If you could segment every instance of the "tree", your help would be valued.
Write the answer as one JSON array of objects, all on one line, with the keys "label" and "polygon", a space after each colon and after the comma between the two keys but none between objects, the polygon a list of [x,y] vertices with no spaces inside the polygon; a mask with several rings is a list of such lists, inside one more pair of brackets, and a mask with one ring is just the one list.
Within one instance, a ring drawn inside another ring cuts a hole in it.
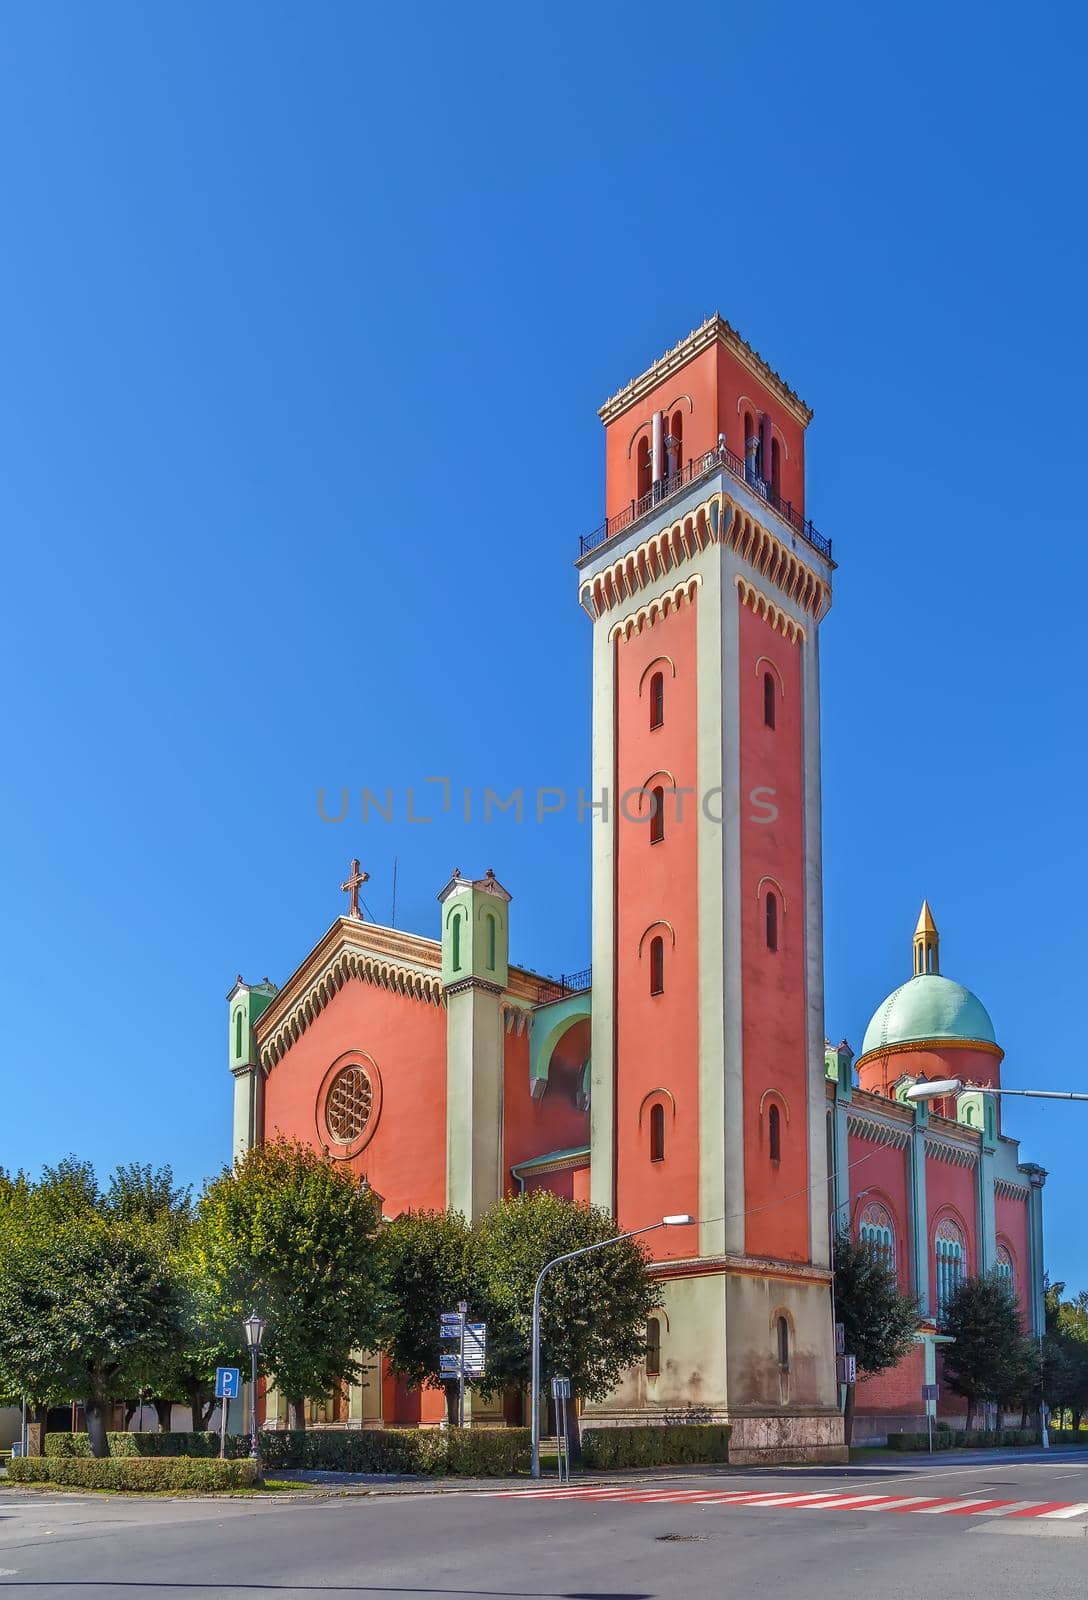
[{"label": "tree", "polygon": [[979,1401],[1001,1402],[1022,1393],[1031,1369],[1037,1370],[1037,1355],[1023,1331],[1016,1301],[1009,1287],[993,1274],[964,1280],[948,1300],[942,1329],[954,1341],[942,1347],[944,1373],[952,1389],[968,1401],[966,1427],[971,1430]]},{"label": "tree", "polygon": [[[541,1377],[545,1383],[553,1374],[570,1377],[572,1395],[583,1400],[604,1397],[628,1367],[646,1356],[646,1320],[660,1303],[659,1291],[648,1269],[648,1259],[637,1241],[625,1240],[555,1269],[545,1280],[541,1303]],[[611,1215],[600,1208],[574,1204],[543,1190],[531,1195],[500,1201],[485,1213],[477,1226],[476,1275],[488,1325],[487,1377],[478,1387],[492,1393],[508,1385],[524,1386],[529,1382],[532,1296],[536,1278],[546,1263],[570,1251],[618,1237]],[[577,1413],[575,1409],[572,1453],[578,1452]]]},{"label": "tree", "polygon": [[455,1309],[461,1300],[473,1307],[476,1291],[473,1279],[474,1236],[460,1213],[420,1211],[404,1213],[383,1228],[381,1240],[382,1277],[388,1292],[388,1310],[383,1342],[392,1370],[416,1386],[441,1384],[446,1392],[448,1421],[453,1424],[457,1421],[458,1385],[442,1378],[439,1356],[456,1347],[439,1339],[439,1315]]},{"label": "tree", "polygon": [[378,1342],[383,1309],[377,1240],[380,1216],[372,1191],[345,1167],[299,1143],[279,1140],[254,1148],[207,1186],[198,1204],[186,1254],[189,1265],[218,1321],[205,1329],[212,1339],[231,1338],[241,1344],[241,1319],[254,1309],[268,1321],[261,1362],[289,1402],[291,1427],[305,1427],[304,1398],[328,1395],[338,1383],[354,1381],[362,1374],[356,1352]]},{"label": "tree", "polygon": [[[845,1351],[855,1357],[859,1373],[873,1377],[896,1365],[911,1349],[917,1324],[917,1300],[900,1292],[894,1270],[888,1266],[882,1254],[866,1242],[857,1242],[845,1230],[836,1235],[834,1251],[835,1318],[843,1324]],[[851,1443],[854,1411],[855,1385],[848,1386],[844,1420],[846,1444]]]}]

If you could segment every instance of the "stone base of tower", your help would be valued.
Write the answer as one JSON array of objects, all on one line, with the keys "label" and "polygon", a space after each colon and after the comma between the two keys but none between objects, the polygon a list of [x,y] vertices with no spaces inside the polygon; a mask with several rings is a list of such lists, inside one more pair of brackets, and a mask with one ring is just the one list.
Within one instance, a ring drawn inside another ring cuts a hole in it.
[{"label": "stone base of tower", "polygon": [[730,1460],[739,1464],[820,1463],[840,1464],[849,1461],[837,1396],[828,1274],[785,1265],[764,1271],[735,1257],[736,1265],[706,1260],[684,1264],[682,1276],[661,1278],[662,1302],[659,1312],[660,1371],[648,1372],[645,1365],[634,1366],[608,1398],[586,1405],[581,1422],[585,1428],[682,1421],[689,1412],[694,1420],[731,1424]]}]

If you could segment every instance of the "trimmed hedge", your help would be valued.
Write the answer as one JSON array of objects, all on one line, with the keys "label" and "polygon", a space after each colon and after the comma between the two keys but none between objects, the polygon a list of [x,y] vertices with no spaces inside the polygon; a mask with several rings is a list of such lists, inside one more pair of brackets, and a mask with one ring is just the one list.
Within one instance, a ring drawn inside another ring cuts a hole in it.
[{"label": "trimmed hedge", "polygon": [[[300,1469],[382,1474],[427,1475],[508,1476],[527,1469],[530,1455],[529,1429],[383,1429],[379,1430],[270,1430],[261,1432],[262,1461],[267,1469]],[[107,1437],[112,1459],[218,1456],[219,1436],[211,1433],[110,1433]],[[53,1460],[89,1459],[91,1455],[87,1434],[46,1434],[45,1459]],[[250,1437],[236,1434],[227,1436],[227,1453],[229,1458],[248,1458]]]},{"label": "trimmed hedge", "polygon": [[45,1482],[66,1486],[134,1492],[185,1490],[221,1490],[252,1487],[256,1480],[255,1464],[248,1460],[223,1461],[196,1457],[112,1457],[99,1459],[74,1455],[15,1458],[8,1469],[11,1482]]},{"label": "trimmed hedge", "polygon": [[[933,1447],[934,1451],[958,1448],[988,1448],[1037,1445],[1041,1443],[1039,1431],[1034,1429],[973,1430],[969,1433],[963,1430],[952,1430],[946,1427],[935,1427],[933,1433]],[[927,1432],[901,1432],[888,1434],[887,1445],[889,1449],[900,1451],[929,1451],[929,1437]]]},{"label": "trimmed hedge", "polygon": [[666,1424],[592,1429],[582,1435],[583,1464],[588,1468],[600,1470],[640,1466],[653,1466],[727,1462],[731,1429],[728,1425],[708,1424]]}]

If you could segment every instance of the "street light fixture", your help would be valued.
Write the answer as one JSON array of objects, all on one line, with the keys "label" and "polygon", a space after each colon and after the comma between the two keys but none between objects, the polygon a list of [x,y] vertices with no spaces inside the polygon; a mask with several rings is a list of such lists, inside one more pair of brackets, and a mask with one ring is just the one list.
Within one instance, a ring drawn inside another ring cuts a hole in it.
[{"label": "street light fixture", "polygon": [[540,1302],[542,1285],[545,1277],[554,1267],[581,1256],[662,1227],[694,1225],[696,1219],[688,1214],[671,1214],[663,1217],[660,1221],[566,1253],[548,1262],[538,1275],[534,1289],[532,1309],[531,1358],[531,1477],[540,1478]]},{"label": "street light fixture", "polygon": [[261,1477],[261,1467],[257,1399],[257,1389],[258,1377],[257,1369],[258,1355],[266,1328],[266,1321],[254,1311],[242,1323],[245,1339],[251,1355],[251,1444],[250,1455],[256,1465],[258,1481]]},{"label": "street light fixture", "polygon": [[993,1087],[988,1085],[966,1085],[959,1078],[946,1080],[920,1081],[903,1091],[903,1099],[914,1102],[923,1101],[955,1094],[966,1087],[1001,1097],[1009,1096],[1054,1099],[1070,1101],[1088,1101],[1088,1093],[1064,1091],[1036,1091]]}]

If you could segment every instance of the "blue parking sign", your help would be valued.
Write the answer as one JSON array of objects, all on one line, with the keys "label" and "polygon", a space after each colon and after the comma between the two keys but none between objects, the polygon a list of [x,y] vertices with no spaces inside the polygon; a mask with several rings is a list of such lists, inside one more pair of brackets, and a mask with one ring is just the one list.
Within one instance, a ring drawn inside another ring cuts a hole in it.
[{"label": "blue parking sign", "polygon": [[237,1399],[240,1392],[240,1372],[239,1368],[223,1367],[216,1368],[215,1397],[219,1399]]}]

